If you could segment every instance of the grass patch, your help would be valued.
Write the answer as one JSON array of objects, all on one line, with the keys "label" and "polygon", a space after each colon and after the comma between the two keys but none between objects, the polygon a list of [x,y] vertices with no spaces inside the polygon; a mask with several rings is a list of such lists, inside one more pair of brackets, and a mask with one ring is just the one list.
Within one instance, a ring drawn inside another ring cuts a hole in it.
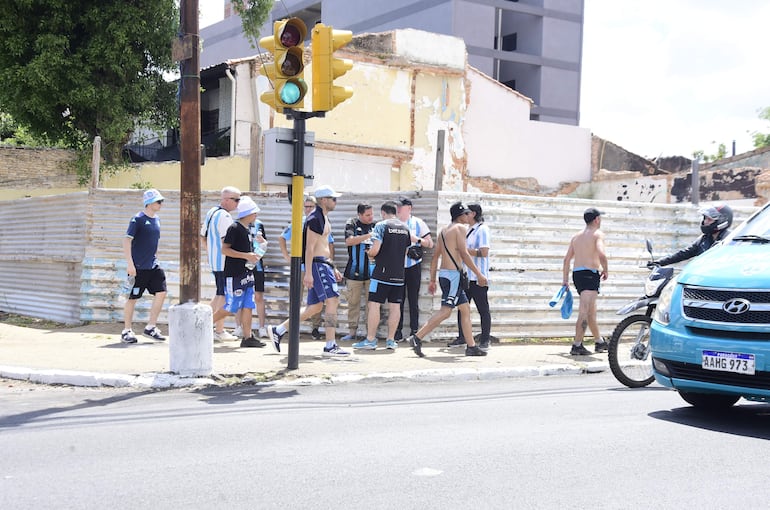
[{"label": "grass patch", "polygon": [[33,328],[38,329],[64,329],[68,325],[50,320],[31,317],[5,312],[0,311],[0,322],[16,326]]}]

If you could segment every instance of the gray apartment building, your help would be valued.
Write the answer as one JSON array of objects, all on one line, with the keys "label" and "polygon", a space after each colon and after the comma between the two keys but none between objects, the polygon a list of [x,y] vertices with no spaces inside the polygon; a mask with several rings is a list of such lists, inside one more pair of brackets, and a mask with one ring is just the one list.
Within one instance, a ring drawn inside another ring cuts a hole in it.
[{"label": "gray apartment building", "polygon": [[[411,28],[463,38],[466,44],[469,64],[534,101],[531,119],[573,125],[579,125],[579,106],[582,59],[584,0],[392,0],[384,1],[362,0],[283,0],[275,2],[270,21],[262,30],[263,36],[272,33],[272,20],[293,16],[301,18],[309,27],[320,21],[337,29],[351,30],[355,34]],[[251,47],[242,32],[240,18],[232,12],[231,0],[225,0],[225,20],[201,30],[202,41],[201,68],[217,65],[226,60],[254,55],[258,51]]]}]

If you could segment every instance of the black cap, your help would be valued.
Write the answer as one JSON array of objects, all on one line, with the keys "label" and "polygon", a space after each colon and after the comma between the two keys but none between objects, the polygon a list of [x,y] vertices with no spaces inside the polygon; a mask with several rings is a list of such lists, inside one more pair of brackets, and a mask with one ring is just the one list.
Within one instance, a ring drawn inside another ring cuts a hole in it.
[{"label": "black cap", "polygon": [[604,215],[604,212],[600,211],[595,208],[589,208],[584,211],[584,220],[586,224],[590,223],[595,220],[599,216]]},{"label": "black cap", "polygon": [[400,196],[396,201],[399,206],[407,206],[405,205],[411,206],[413,205],[412,201],[408,198],[404,196]]},{"label": "black cap", "polygon": [[458,217],[467,213],[470,210],[461,202],[455,202],[450,208],[450,214],[453,221]]}]

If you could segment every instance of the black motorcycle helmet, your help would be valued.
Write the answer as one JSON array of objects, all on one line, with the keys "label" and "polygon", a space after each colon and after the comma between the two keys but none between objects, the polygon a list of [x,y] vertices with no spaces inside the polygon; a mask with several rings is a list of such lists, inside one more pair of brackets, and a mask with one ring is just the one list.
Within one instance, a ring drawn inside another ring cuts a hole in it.
[{"label": "black motorcycle helmet", "polygon": [[[733,219],[733,211],[727,204],[719,204],[702,209],[699,212],[704,216],[700,227],[703,234],[713,234],[727,229],[731,226]],[[707,217],[715,221],[709,225],[705,225],[705,220]]]}]

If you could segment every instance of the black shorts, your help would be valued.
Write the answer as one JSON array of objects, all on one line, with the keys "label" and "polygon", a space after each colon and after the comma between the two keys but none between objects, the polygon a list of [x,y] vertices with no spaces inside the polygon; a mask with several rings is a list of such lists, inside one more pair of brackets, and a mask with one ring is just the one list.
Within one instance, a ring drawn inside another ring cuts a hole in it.
[{"label": "black shorts", "polygon": [[371,279],[369,288],[368,301],[378,303],[400,303],[403,301],[404,291],[404,285],[402,284],[396,285],[384,283],[374,279]]},{"label": "black shorts", "polygon": [[264,292],[265,288],[265,275],[264,271],[253,271],[254,281],[254,288],[255,292]]},{"label": "black shorts", "polygon": [[580,269],[582,270],[573,271],[573,282],[579,295],[583,290],[599,291],[600,285],[600,274],[597,270],[585,269]]},{"label": "black shorts", "polygon": [[139,299],[146,289],[152,295],[161,292],[166,292],[166,279],[164,271],[158,266],[149,270],[137,270],[134,286],[129,294],[128,299]]},{"label": "black shorts", "polygon": [[216,291],[216,296],[225,296],[226,279],[224,271],[214,271],[213,274],[215,279]]}]

